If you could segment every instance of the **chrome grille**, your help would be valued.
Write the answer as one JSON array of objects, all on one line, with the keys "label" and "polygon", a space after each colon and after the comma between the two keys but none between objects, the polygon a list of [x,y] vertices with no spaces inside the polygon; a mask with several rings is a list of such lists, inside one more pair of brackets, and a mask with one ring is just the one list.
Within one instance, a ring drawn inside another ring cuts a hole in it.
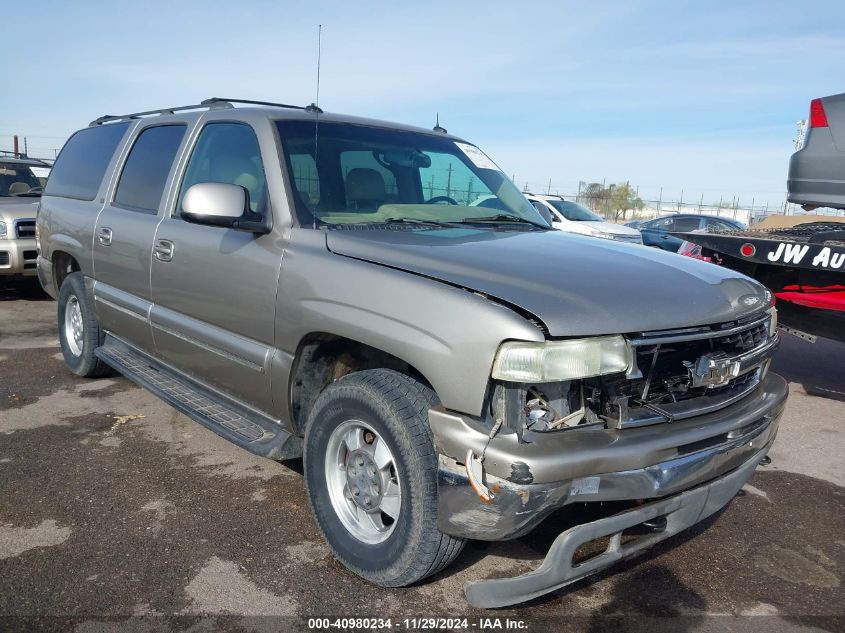
[{"label": "chrome grille", "polygon": [[36,223],[35,219],[23,219],[15,221],[16,236],[20,239],[35,239],[35,229]]},{"label": "chrome grille", "polygon": [[615,234],[613,237],[614,240],[626,242],[631,243],[635,243],[639,244],[642,243],[642,237],[639,235],[635,235]]},{"label": "chrome grille", "polygon": [[[635,368],[625,376],[605,377],[601,382],[603,416],[620,428],[668,422],[703,414],[727,406],[753,391],[762,379],[777,343],[777,337],[769,335],[770,317],[767,312],[744,320],[684,330],[644,333],[631,340],[635,354]],[[700,360],[711,360],[727,370],[720,375],[701,380],[694,373]]]}]

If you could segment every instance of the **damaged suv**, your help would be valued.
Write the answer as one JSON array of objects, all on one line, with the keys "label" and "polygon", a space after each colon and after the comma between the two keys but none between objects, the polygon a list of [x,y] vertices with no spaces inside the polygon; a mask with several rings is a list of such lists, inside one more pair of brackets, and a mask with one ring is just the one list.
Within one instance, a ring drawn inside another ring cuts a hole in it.
[{"label": "damaged suv", "polygon": [[[466,539],[507,540],[526,534],[552,513],[617,501],[618,512],[561,532],[538,570],[513,578],[478,579],[465,587],[470,604],[487,608],[517,603],[559,588],[689,527],[728,504],[771,447],[787,396],[787,383],[767,369],[778,341],[772,297],[760,284],[734,271],[652,249],[554,231],[481,149],[436,127],[433,131],[284,105],[214,98],[197,105],[101,118],[71,137],[59,156],[39,206],[41,284],[58,300],[58,329],[65,362],[79,376],[98,376],[114,368],[205,426],[254,453],[280,460],[304,456],[305,483],[317,524],[337,558],[356,574],[381,586],[407,586],[443,569],[458,556]],[[597,555],[583,562],[572,559],[579,546],[595,541],[606,543]]]}]

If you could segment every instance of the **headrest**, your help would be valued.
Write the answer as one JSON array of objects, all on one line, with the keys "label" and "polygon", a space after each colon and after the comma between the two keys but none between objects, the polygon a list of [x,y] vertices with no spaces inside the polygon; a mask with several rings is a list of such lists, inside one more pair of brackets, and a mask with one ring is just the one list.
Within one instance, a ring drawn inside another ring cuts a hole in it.
[{"label": "headrest", "polygon": [[351,202],[379,202],[383,201],[386,195],[385,183],[381,174],[377,170],[366,168],[353,168],[348,172],[345,183],[347,199]]}]

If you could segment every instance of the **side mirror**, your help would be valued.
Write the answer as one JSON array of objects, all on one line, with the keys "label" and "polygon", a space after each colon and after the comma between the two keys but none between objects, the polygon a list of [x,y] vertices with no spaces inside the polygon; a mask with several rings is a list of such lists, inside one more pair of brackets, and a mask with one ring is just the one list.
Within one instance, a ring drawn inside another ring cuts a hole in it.
[{"label": "side mirror", "polygon": [[555,223],[562,223],[562,221],[558,217],[553,215],[552,218],[552,222]]},{"label": "side mirror", "polygon": [[193,184],[187,191],[182,201],[181,217],[191,223],[231,228],[258,233],[266,233],[270,231],[269,221],[262,215],[250,211],[249,194],[244,187],[232,184],[211,182]]}]

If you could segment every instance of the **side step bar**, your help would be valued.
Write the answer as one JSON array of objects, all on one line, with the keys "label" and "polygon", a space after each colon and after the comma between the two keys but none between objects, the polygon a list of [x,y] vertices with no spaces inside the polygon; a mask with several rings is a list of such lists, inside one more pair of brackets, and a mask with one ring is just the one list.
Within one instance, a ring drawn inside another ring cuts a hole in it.
[{"label": "side step bar", "polygon": [[228,440],[255,454],[277,460],[296,458],[302,456],[302,444],[300,439],[280,427],[277,422],[239,405],[180,375],[111,335],[107,335],[104,344],[95,350],[95,354],[104,362],[132,381],[145,388],[184,414]]}]

